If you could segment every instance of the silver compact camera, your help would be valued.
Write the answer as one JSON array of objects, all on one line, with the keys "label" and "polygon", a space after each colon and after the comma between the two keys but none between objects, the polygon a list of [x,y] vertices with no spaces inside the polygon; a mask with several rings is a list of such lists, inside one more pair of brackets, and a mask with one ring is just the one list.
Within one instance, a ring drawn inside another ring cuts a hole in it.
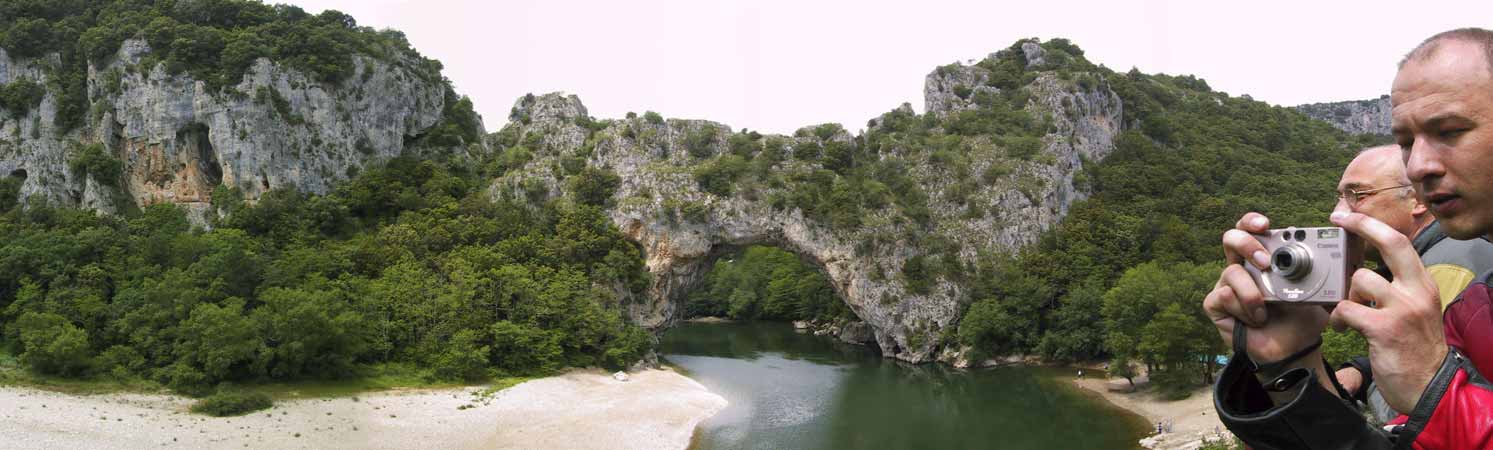
[{"label": "silver compact camera", "polygon": [[1352,275],[1362,264],[1362,247],[1357,236],[1337,227],[1301,228],[1270,229],[1266,234],[1255,235],[1270,257],[1270,267],[1263,271],[1248,263],[1243,264],[1261,291],[1266,302],[1333,305],[1347,297]]}]

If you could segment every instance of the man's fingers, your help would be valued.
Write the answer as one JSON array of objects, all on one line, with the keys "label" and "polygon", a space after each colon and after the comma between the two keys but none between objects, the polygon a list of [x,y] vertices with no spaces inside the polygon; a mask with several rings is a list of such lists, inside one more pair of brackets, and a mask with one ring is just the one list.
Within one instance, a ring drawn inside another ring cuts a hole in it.
[{"label": "man's fingers", "polygon": [[1375,307],[1380,300],[1388,296],[1389,289],[1393,289],[1390,282],[1371,270],[1360,268],[1352,274],[1349,292],[1346,301],[1371,307]]},{"label": "man's fingers", "polygon": [[1226,286],[1220,286],[1206,296],[1204,302],[1204,310],[1209,319],[1214,322],[1226,345],[1231,343],[1233,327],[1241,325],[1228,310],[1227,304],[1237,302],[1233,295],[1233,290]]},{"label": "man's fingers", "polygon": [[1375,323],[1379,322],[1382,311],[1358,303],[1346,302],[1339,302],[1332,312],[1329,318],[1329,324],[1336,330],[1340,332],[1344,331],[1348,328],[1352,328],[1367,337],[1372,335],[1372,328]]},{"label": "man's fingers", "polygon": [[1363,214],[1338,211],[1331,214],[1331,219],[1334,223],[1359,236],[1377,249],[1396,279],[1416,280],[1415,289],[1424,290],[1429,287],[1423,281],[1426,277],[1420,258],[1407,237],[1382,222]]},{"label": "man's fingers", "polygon": [[1250,212],[1242,216],[1240,220],[1236,223],[1235,228],[1245,231],[1249,233],[1261,234],[1268,231],[1269,221],[1267,217],[1259,213],[1254,212]]},{"label": "man's fingers", "polygon": [[1226,312],[1236,318],[1240,319],[1251,326],[1258,327],[1263,326],[1267,318],[1265,305],[1262,294],[1251,275],[1241,265],[1229,265],[1222,271],[1221,278],[1223,282],[1230,291],[1229,300],[1221,304]]},{"label": "man's fingers", "polygon": [[1240,263],[1246,259],[1260,270],[1266,270],[1269,266],[1269,257],[1263,246],[1254,235],[1239,229],[1232,229],[1225,232],[1222,239],[1225,249],[1225,256],[1229,263],[1234,264]]}]

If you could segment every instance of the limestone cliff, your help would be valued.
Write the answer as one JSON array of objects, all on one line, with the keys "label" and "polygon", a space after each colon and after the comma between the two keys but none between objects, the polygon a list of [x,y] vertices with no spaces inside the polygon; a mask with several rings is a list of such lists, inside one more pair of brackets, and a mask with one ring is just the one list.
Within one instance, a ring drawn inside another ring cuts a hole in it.
[{"label": "limestone cliff", "polygon": [[1344,131],[1353,134],[1367,134],[1385,136],[1391,135],[1392,118],[1390,98],[1386,95],[1377,99],[1367,100],[1309,104],[1294,107],[1310,117],[1327,122]]},{"label": "limestone cliff", "polygon": [[[186,74],[169,74],[163,64],[143,64],[151,50],[144,40],[130,39],[107,61],[90,63],[87,76],[89,114],[82,127],[64,132],[53,124],[58,111],[56,93],[48,92],[39,105],[23,113],[0,109],[0,175],[25,177],[21,196],[63,205],[113,212],[120,208],[170,202],[187,207],[196,221],[201,221],[217,185],[240,189],[250,202],[270,189],[290,187],[321,194],[367,165],[411,151],[411,142],[439,123],[450,96],[444,80],[420,71],[402,55],[385,61],[355,54],[353,75],[340,83],[323,83],[263,57],[253,63],[238,83],[215,91]],[[123,163],[120,179],[101,179],[69,169],[68,160],[87,144],[102,144],[105,154]],[[46,84],[49,58],[13,59],[0,49],[0,85],[23,80]]]},{"label": "limestone cliff", "polygon": [[[957,323],[969,281],[951,273],[934,277],[925,288],[913,288],[912,267],[936,258],[950,266],[972,266],[979,255],[1009,253],[1031,242],[1065,215],[1071,202],[1087,196],[1081,174],[1084,161],[1104,159],[1121,127],[1122,105],[1100,75],[1049,70],[1038,42],[1031,41],[990,57],[1001,61],[1024,57],[1027,68],[1019,87],[993,85],[990,64],[943,66],[926,78],[927,113],[918,117],[906,105],[871,121],[866,133],[855,137],[836,125],[806,127],[792,136],[735,133],[726,125],[700,120],[665,119],[653,114],[606,121],[592,120],[578,98],[557,93],[522,98],[514,105],[510,124],[492,137],[492,145],[513,167],[492,183],[491,195],[539,200],[561,196],[578,200],[576,175],[590,169],[615,175],[615,186],[606,202],[607,213],[626,236],[643,246],[653,281],[647,297],[627,305],[634,320],[651,328],[666,327],[679,318],[681,302],[718,256],[743,245],[768,244],[783,247],[822,268],[854,314],[870,326],[876,341],[886,356],[917,362],[933,361]],[[901,201],[870,204],[850,218],[805,210],[804,192],[829,192],[825,205],[899,188],[926,192],[926,213]],[[1018,139],[992,133],[952,134],[957,122],[983,120],[977,114],[994,110],[1031,119],[1031,133]],[[733,164],[751,165],[751,174],[733,178],[730,188],[707,187],[710,173]],[[819,153],[847,155],[853,166],[878,165],[883,171],[854,182],[846,163]],[[892,184],[892,176],[911,178],[903,188]],[[907,123],[920,124],[916,133],[902,131]],[[941,142],[939,150],[927,148],[930,142]]]}]

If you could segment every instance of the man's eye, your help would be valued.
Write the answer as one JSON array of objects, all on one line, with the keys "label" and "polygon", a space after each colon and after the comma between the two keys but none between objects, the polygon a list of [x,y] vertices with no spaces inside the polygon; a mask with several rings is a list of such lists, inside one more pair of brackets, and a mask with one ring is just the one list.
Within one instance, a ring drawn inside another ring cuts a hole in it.
[{"label": "man's eye", "polygon": [[1458,128],[1456,129],[1443,130],[1441,133],[1441,136],[1447,138],[1454,138],[1460,136],[1469,130],[1465,128]]}]

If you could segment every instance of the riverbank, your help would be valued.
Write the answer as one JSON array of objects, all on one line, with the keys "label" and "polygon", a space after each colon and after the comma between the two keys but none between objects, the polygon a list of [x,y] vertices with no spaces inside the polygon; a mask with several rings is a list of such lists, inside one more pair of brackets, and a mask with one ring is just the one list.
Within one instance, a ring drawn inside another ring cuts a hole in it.
[{"label": "riverbank", "polygon": [[1128,383],[1122,378],[1087,377],[1071,379],[1073,384],[1097,395],[1114,405],[1143,417],[1151,424],[1171,423],[1170,432],[1152,435],[1141,440],[1141,445],[1146,448],[1162,450],[1188,450],[1198,448],[1204,440],[1217,440],[1231,437],[1218,419],[1213,406],[1211,388],[1200,388],[1183,400],[1170,401],[1161,399],[1150,389],[1141,389],[1134,392],[1114,392],[1107,388],[1110,383]]},{"label": "riverbank", "polygon": [[726,406],[726,400],[686,377],[668,368],[635,372],[622,382],[599,370],[576,370],[557,376],[533,380],[487,395],[483,386],[442,389],[402,390],[368,393],[353,397],[280,401],[271,409],[238,417],[214,418],[187,413],[193,400],[177,396],[134,394],[73,395],[22,387],[0,387],[0,404],[11,405],[0,413],[0,448],[13,449],[153,449],[240,448],[263,449],[398,449],[421,448],[464,449],[656,449],[685,449],[697,424]]}]

